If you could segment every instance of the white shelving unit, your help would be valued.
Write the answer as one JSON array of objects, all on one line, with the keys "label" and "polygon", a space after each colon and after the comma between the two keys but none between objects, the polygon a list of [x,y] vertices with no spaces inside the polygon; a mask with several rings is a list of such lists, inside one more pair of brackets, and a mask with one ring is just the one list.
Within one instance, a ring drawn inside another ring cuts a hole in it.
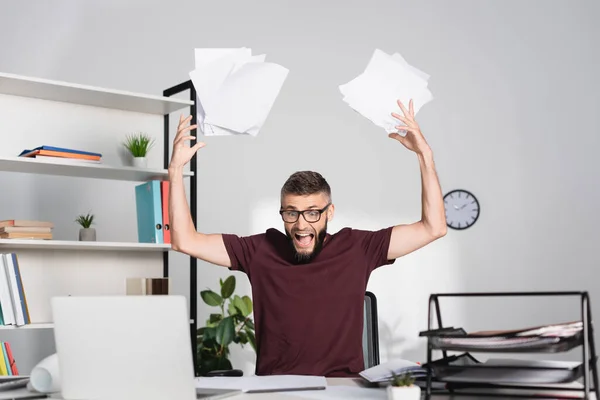
[{"label": "white shelving unit", "polygon": [[159,96],[155,96],[111,89],[77,84],[5,73],[0,73],[0,94],[4,94],[77,104],[144,113],[162,115],[193,105],[192,101]]},{"label": "white shelving unit", "polygon": [[[97,279],[101,280],[105,277],[104,285],[112,285],[107,292],[115,293],[115,284],[120,285],[122,280],[121,276],[114,276],[115,271],[119,271],[121,265],[113,264],[103,276],[102,261],[103,252],[110,252],[126,269],[127,260],[138,260],[138,264],[132,270],[138,274],[145,274],[145,261],[159,256],[163,261],[171,249],[170,244],[155,243],[120,242],[20,239],[0,239],[0,253],[15,252],[19,250],[27,251],[36,264],[26,267],[19,261],[21,269],[26,268],[30,270],[24,277],[25,296],[29,297],[28,291],[32,291],[33,302],[48,307],[49,297],[57,292],[44,287],[47,278],[40,277],[34,288],[25,281],[25,276],[32,277],[47,273],[49,277],[58,270],[65,274],[65,280],[76,282],[81,279],[79,275],[86,265],[86,257],[95,257],[95,264],[85,270],[92,276],[85,284],[87,289]],[[4,73],[0,73],[0,95],[25,97],[64,103],[162,116],[194,105],[193,101],[161,96],[157,96],[17,75]],[[143,182],[151,180],[168,180],[168,172],[164,169],[140,168],[89,163],[91,164],[52,161],[15,157],[0,157],[0,172],[60,176],[78,178],[120,181]],[[8,333],[24,330],[52,330],[54,325],[47,318],[46,309],[39,320],[23,326],[0,325],[0,330]],[[63,265],[54,256],[58,251],[63,257],[81,267],[66,272]],[[193,172],[185,172],[184,176],[189,177],[194,176]],[[64,284],[59,279],[54,283]],[[62,287],[55,290],[67,290]],[[72,273],[75,277],[69,278]]]},{"label": "white shelving unit", "polygon": [[51,240],[27,239],[0,239],[0,250],[7,249],[41,249],[78,250],[111,251],[129,251],[152,252],[160,252],[169,251],[171,248],[170,244],[162,244],[127,242],[99,242],[77,241]]},{"label": "white shelving unit", "polygon": [[[122,166],[117,167],[108,165],[89,163],[91,164],[75,164],[59,163],[56,161],[49,162],[37,159],[33,159],[21,157],[0,157],[0,171],[49,175],[111,180],[132,181],[136,181],[141,182],[149,180],[168,180],[168,171],[161,169],[138,168]],[[184,176],[192,176],[193,172],[185,172]]]}]

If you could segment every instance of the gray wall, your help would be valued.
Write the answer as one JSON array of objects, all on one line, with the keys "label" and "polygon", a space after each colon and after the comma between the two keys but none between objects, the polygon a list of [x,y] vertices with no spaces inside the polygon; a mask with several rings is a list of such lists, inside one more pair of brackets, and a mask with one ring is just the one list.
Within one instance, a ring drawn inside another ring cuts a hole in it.
[{"label": "gray wall", "polygon": [[[320,170],[330,182],[338,212],[332,231],[348,225],[367,229],[414,221],[420,217],[420,185],[417,158],[343,103],[337,86],[360,74],[375,48],[400,53],[412,64],[431,75],[430,87],[436,99],[421,110],[417,118],[433,149],[444,192],[460,187],[470,190],[480,199],[482,214],[476,225],[465,232],[450,231],[445,238],[374,273],[368,287],[379,296],[382,360],[397,356],[422,360],[425,348],[416,333],[425,327],[428,294],[441,291],[538,290],[589,290],[595,307],[600,290],[596,270],[599,259],[595,241],[600,220],[595,210],[600,198],[597,182],[598,114],[600,83],[598,76],[600,27],[595,23],[600,8],[596,1],[371,1],[235,2],[162,1],[107,1],[3,2],[0,17],[0,71],[159,94],[167,87],[188,79],[188,72],[194,68],[194,47],[247,47],[290,69],[290,74],[264,128],[256,138],[208,137],[199,158],[199,231],[253,234],[271,226],[282,227],[277,214],[277,193],[286,176],[298,169]],[[528,325],[577,318],[577,303],[538,302],[544,307],[541,312],[514,302],[472,302],[449,303],[449,322],[470,329]],[[229,271],[200,263],[198,287],[214,287]],[[251,372],[253,354],[235,351],[237,365]],[[185,257],[177,265],[180,292],[187,292]],[[250,293],[247,279],[239,274],[242,293]],[[198,311],[201,322],[209,313],[201,303]]]}]

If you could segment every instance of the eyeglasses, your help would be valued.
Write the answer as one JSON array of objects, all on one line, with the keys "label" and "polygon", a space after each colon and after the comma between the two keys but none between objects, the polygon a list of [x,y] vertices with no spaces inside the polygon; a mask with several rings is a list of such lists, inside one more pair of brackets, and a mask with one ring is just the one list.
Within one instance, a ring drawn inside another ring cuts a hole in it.
[{"label": "eyeglasses", "polygon": [[319,221],[323,212],[332,204],[328,203],[324,208],[320,209],[313,209],[301,211],[291,210],[280,210],[280,214],[284,222],[289,223],[294,223],[298,220],[300,215],[302,214],[305,220],[310,223],[314,223]]}]

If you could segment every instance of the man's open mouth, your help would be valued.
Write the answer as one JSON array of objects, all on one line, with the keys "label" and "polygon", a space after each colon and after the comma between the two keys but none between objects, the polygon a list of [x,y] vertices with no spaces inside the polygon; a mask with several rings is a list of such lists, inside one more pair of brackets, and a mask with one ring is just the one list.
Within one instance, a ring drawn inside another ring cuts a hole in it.
[{"label": "man's open mouth", "polygon": [[294,239],[298,246],[303,247],[310,247],[313,243],[314,235],[310,233],[295,233],[294,235]]}]

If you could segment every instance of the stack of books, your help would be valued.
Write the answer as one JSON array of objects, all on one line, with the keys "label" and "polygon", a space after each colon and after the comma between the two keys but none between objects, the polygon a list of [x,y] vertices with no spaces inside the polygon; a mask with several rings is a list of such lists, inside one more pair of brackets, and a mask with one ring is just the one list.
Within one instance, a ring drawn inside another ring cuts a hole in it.
[{"label": "stack of books", "polygon": [[53,238],[52,230],[55,225],[51,222],[46,221],[24,220],[13,219],[11,220],[4,220],[0,221],[0,239],[44,239],[48,240]]},{"label": "stack of books", "polygon": [[0,254],[0,325],[11,325],[20,326],[28,324],[31,322],[23,281],[21,275],[18,256],[14,253]]},{"label": "stack of books", "polygon": [[103,154],[86,151],[74,149],[49,146],[44,145],[33,149],[24,149],[19,155],[19,157],[31,158],[45,162],[72,164],[90,164],[88,163],[96,164],[101,163],[102,155]]},{"label": "stack of books", "polygon": [[12,350],[8,342],[0,342],[0,376],[19,376],[19,371],[12,353]]}]

